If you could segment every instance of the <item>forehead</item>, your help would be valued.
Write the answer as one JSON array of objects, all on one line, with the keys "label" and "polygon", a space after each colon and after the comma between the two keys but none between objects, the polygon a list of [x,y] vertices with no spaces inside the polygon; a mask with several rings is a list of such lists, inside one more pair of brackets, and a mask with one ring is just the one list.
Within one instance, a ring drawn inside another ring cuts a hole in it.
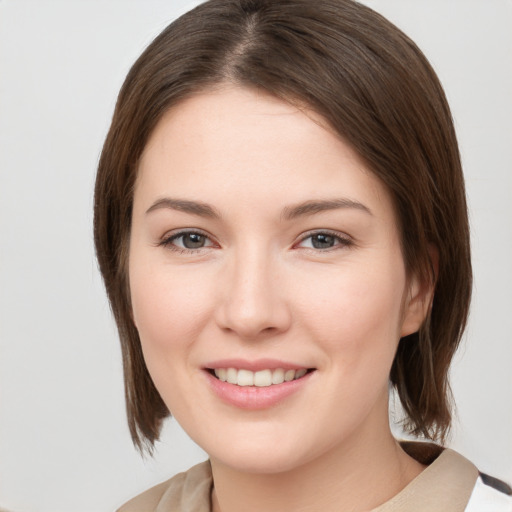
[{"label": "forehead", "polygon": [[[183,151],[190,150],[197,159],[208,151],[220,150],[226,159],[236,154],[242,157],[244,151],[271,151],[276,144],[284,148],[287,143],[293,145],[301,139],[309,139],[313,145],[319,137],[325,145],[328,138],[334,140],[339,138],[323,118],[307,107],[289,103],[262,91],[234,86],[226,86],[187,97],[166,112],[154,130],[143,152],[143,161],[148,158],[148,154],[164,153],[176,150],[178,144]],[[204,152],[198,154],[198,148]],[[278,141],[273,137],[279,135]],[[353,159],[358,158],[354,152]]]},{"label": "forehead", "polygon": [[381,182],[367,168],[354,150],[335,133],[323,118],[310,109],[302,108],[261,92],[237,87],[229,87],[192,96],[174,106],[162,118],[151,135],[141,158],[136,192],[136,196],[181,195],[225,204],[235,200],[258,206],[261,202],[272,200],[274,204],[342,195],[350,199],[380,204],[385,209],[391,207],[389,195]]}]

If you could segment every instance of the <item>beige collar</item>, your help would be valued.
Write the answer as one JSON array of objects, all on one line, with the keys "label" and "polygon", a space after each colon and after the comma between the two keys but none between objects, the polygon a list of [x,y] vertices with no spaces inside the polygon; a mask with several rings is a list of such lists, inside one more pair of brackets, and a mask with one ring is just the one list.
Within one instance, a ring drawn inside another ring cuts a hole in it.
[{"label": "beige collar", "polygon": [[402,448],[415,459],[424,464],[429,464],[427,468],[394,497],[382,505],[372,510],[371,512],[404,512],[414,510],[414,512],[464,512],[479,474],[477,468],[468,460],[453,450],[445,449],[429,443],[412,443],[406,442],[401,444]]}]

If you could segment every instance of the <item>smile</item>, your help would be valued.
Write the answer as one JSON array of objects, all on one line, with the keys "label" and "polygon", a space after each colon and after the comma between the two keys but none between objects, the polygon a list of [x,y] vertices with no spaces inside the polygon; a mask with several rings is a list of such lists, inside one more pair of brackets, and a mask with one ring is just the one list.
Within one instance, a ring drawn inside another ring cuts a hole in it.
[{"label": "smile", "polygon": [[216,396],[229,405],[244,410],[258,410],[267,409],[283,402],[293,395],[300,393],[304,389],[308,389],[316,372],[316,368],[294,367],[286,363],[271,360],[247,362],[231,360],[219,361],[204,368],[210,388]]},{"label": "smile", "polygon": [[271,369],[265,369],[258,371],[253,371],[245,369],[227,368],[214,368],[213,373],[220,381],[244,387],[248,386],[263,387],[268,387],[273,385],[277,385],[299,379],[303,377],[308,373],[308,369],[304,368],[296,369],[285,369],[281,368]]}]

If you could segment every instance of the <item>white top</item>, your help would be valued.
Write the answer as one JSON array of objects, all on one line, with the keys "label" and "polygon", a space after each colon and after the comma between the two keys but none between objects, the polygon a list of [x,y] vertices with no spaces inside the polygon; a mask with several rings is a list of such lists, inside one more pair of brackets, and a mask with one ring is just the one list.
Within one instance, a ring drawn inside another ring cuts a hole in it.
[{"label": "white top", "polygon": [[480,476],[477,480],[469,501],[465,510],[465,512],[512,512],[512,496],[499,491],[488,485],[485,484]]}]

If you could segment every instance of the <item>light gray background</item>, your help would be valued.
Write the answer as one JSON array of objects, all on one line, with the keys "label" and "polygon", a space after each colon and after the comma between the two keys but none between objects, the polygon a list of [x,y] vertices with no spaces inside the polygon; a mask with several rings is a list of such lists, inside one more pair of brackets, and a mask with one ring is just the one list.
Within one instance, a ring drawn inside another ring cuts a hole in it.
[{"label": "light gray background", "polygon": [[[143,461],[131,446],[125,421],[120,356],[116,334],[95,262],[92,241],[92,196],[95,168],[120,85],[132,62],[157,33],[172,19],[197,3],[183,0],[81,0],[0,0],[0,505],[17,512],[108,512],[134,494],[202,459],[205,455],[186,438],[174,421],[167,426],[155,459]],[[419,44],[438,71],[452,105],[465,167],[471,216],[475,274],[475,293],[465,347],[456,358],[452,379],[459,412],[451,444],[484,470],[512,482],[512,33],[512,1],[504,0],[366,0],[368,4],[390,18]]]}]

